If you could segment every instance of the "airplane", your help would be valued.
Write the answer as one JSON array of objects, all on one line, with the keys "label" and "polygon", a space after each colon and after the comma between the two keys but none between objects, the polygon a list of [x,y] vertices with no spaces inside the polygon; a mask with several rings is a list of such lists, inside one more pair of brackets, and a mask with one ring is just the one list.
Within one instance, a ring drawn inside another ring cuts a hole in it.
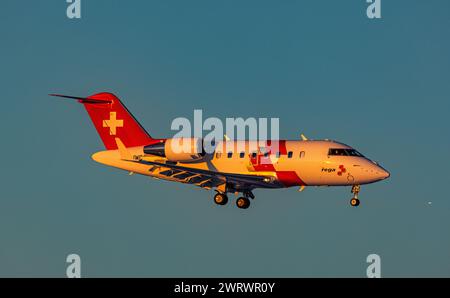
[{"label": "airplane", "polygon": [[[377,182],[389,177],[390,173],[376,162],[364,156],[352,147],[336,141],[328,140],[309,140],[303,134],[299,140],[266,140],[262,147],[260,142],[244,140],[219,140],[213,153],[205,153],[202,138],[192,138],[193,153],[176,150],[180,140],[173,138],[158,139],[152,138],[120,100],[112,93],[103,92],[86,97],[82,97],[53,94],[49,95],[63,98],[74,99],[83,104],[95,127],[106,149],[93,154],[92,159],[99,163],[127,171],[131,174],[135,173],[161,179],[195,185],[204,189],[216,191],[214,202],[219,205],[227,205],[229,193],[243,194],[235,200],[238,208],[247,209],[254,198],[253,190],[258,188],[267,189],[287,188],[297,186],[301,192],[306,186],[351,186],[352,197],[349,205],[356,207],[361,203],[358,197],[361,185]],[[227,151],[223,148],[246,148],[239,152]]]}]

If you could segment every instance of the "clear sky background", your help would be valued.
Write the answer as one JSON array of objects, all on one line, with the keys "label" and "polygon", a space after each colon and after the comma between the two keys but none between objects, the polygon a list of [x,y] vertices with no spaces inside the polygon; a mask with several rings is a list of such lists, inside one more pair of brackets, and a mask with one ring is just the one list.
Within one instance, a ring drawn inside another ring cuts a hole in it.
[{"label": "clear sky background", "polygon": [[[67,254],[78,253],[82,261],[82,276],[125,276],[170,277],[201,276],[316,277],[366,276],[366,256],[374,252],[381,256],[382,276],[450,276],[449,118],[450,104],[450,2],[446,0],[418,1],[410,0],[382,1],[382,20],[369,20],[366,16],[366,1],[311,0],[307,1],[210,1],[140,1],[82,0],[82,20],[69,20],[66,16],[66,4],[64,0],[36,1],[2,0],[0,4],[0,83],[1,89],[0,130],[0,276],[65,276]],[[255,191],[256,199],[249,210],[238,210],[232,202],[223,208],[212,203],[213,192],[186,185],[154,180],[97,164],[89,156],[104,148],[82,105],[46,96],[51,92],[84,96],[103,91],[115,92],[155,138],[173,135],[169,125],[175,117],[193,118],[193,109],[203,109],[205,117],[280,117],[280,137],[295,140],[302,133],[313,139],[331,138],[347,143],[381,164],[391,172],[391,179],[362,187],[360,207],[349,206],[350,188],[307,188],[300,194],[295,189]]]}]

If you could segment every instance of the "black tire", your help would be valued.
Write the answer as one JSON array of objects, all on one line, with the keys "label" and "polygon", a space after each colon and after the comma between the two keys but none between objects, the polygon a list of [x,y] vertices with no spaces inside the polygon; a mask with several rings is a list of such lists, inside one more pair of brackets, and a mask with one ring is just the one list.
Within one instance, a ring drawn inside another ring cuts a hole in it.
[{"label": "black tire", "polygon": [[360,205],[360,203],[359,199],[355,198],[352,198],[350,202],[351,206],[356,207]]},{"label": "black tire", "polygon": [[226,205],[228,201],[228,197],[224,194],[218,193],[214,196],[214,202],[219,205]]},{"label": "black tire", "polygon": [[250,200],[248,198],[244,197],[239,197],[236,201],[236,203],[237,207],[241,209],[245,209],[249,208],[250,204]]}]

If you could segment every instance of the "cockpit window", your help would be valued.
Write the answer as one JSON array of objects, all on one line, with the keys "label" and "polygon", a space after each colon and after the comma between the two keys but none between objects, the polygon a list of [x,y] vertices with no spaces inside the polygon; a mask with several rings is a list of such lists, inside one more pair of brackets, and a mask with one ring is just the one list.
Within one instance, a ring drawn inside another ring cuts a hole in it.
[{"label": "cockpit window", "polygon": [[364,157],[363,155],[356,150],[354,149],[346,149],[347,152],[349,156],[353,156]]},{"label": "cockpit window", "polygon": [[363,155],[356,150],[354,149],[335,148],[330,148],[328,154],[330,156],[354,156],[363,157]]}]

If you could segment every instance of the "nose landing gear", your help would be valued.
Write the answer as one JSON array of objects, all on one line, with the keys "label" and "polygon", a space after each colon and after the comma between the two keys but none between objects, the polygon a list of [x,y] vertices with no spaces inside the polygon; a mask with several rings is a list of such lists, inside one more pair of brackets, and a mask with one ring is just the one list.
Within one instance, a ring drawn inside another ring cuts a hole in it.
[{"label": "nose landing gear", "polygon": [[352,194],[353,192],[353,197],[350,201],[351,206],[355,207],[358,206],[359,206],[360,202],[359,198],[358,200],[358,195],[360,191],[360,185],[353,185],[351,191]]}]

